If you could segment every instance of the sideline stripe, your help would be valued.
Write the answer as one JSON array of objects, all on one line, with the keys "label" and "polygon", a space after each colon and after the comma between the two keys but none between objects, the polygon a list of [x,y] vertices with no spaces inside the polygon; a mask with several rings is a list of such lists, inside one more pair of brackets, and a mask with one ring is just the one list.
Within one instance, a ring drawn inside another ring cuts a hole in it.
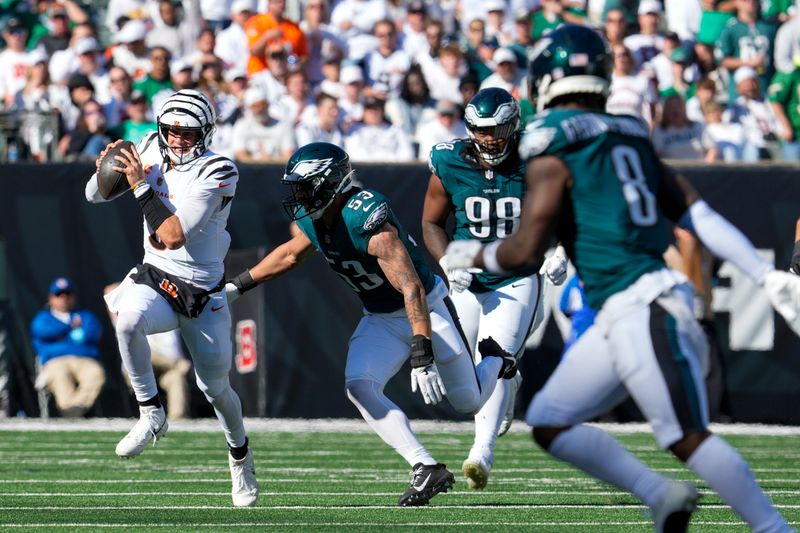
[{"label": "sideline stripe", "polygon": [[[275,522],[268,522],[216,523],[126,523],[122,524],[94,523],[19,523],[3,524],[3,527],[24,528],[72,528],[81,527],[104,528],[144,528],[165,527],[220,528],[257,527],[261,526],[270,527],[342,527],[348,526],[385,528],[390,527],[452,527],[475,526],[482,527],[488,524],[481,522],[406,522],[395,524],[380,522]],[[576,527],[629,526],[633,525],[652,526],[652,521],[630,520],[632,521],[609,521],[605,522],[589,521],[572,522],[558,521],[514,522],[508,521],[492,522],[492,526],[507,526],[536,527],[555,526]],[[744,522],[728,521],[707,521],[692,519],[691,525],[724,526],[744,526]]]},{"label": "sideline stripe", "polygon": [[[85,506],[0,506],[0,510],[7,511],[32,511],[95,510],[233,510],[239,513],[241,508],[252,511],[261,510],[353,510],[353,505],[268,505],[257,507],[236,508],[231,505],[175,505],[153,506]],[[645,507],[640,503],[632,503],[616,502],[607,504],[492,504],[446,505],[426,506],[426,510],[479,509],[605,509],[629,508],[636,509]],[[373,509],[398,509],[398,505],[359,505],[358,510]],[[703,509],[730,509],[729,505],[722,503],[710,503],[701,505]],[[777,509],[800,509],[800,504],[773,504]]]}]

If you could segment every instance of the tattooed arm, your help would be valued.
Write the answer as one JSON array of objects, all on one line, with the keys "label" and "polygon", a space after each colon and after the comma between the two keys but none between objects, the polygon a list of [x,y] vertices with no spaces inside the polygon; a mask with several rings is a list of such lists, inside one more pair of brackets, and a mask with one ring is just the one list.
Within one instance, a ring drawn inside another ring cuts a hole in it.
[{"label": "tattooed arm", "polygon": [[411,259],[406,249],[400,239],[396,228],[390,224],[384,224],[368,241],[367,252],[378,259],[378,263],[386,277],[393,287],[403,295],[405,308],[414,335],[423,335],[427,338],[431,337],[431,325],[425,290],[418,276]]}]

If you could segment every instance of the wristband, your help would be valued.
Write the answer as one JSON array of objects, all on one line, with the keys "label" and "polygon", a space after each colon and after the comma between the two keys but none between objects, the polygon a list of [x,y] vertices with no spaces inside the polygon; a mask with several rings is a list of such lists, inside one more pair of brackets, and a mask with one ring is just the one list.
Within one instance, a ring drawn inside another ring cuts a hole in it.
[{"label": "wristband", "polygon": [[412,368],[426,367],[432,364],[434,360],[431,340],[423,335],[413,335],[411,343],[411,354],[410,363]]},{"label": "wristband", "polygon": [[242,294],[247,291],[257,286],[258,284],[253,278],[248,269],[244,271],[231,280],[231,283],[236,287],[240,294]]},{"label": "wristband", "polygon": [[482,258],[486,270],[494,274],[505,275],[509,274],[509,272],[502,268],[499,264],[497,258],[497,250],[503,241],[501,240],[497,240],[483,247]]},{"label": "wristband", "polygon": [[146,220],[154,232],[162,225],[164,221],[173,215],[169,208],[156,196],[150,185],[144,182],[144,185],[138,184],[134,191],[134,193]]}]

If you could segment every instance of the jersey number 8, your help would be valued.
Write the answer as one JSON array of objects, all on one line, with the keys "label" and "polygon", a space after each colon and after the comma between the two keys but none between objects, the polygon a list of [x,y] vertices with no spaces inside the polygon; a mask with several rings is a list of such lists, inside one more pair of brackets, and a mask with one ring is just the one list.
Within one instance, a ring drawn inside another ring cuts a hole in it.
[{"label": "jersey number 8", "polygon": [[622,183],[622,192],[627,203],[630,216],[633,223],[639,226],[647,227],[654,225],[657,221],[656,196],[649,190],[638,153],[634,148],[629,146],[620,145],[613,148],[611,152],[612,160],[618,178]]},{"label": "jersey number 8", "polygon": [[492,219],[496,219],[496,229],[495,236],[499,239],[504,238],[515,232],[518,226],[521,209],[521,199],[516,197],[503,197],[496,199],[494,207],[494,215],[492,211],[492,201],[486,197],[472,196],[465,199],[465,215],[470,223],[469,230],[475,238],[484,239],[490,237],[492,232]]}]

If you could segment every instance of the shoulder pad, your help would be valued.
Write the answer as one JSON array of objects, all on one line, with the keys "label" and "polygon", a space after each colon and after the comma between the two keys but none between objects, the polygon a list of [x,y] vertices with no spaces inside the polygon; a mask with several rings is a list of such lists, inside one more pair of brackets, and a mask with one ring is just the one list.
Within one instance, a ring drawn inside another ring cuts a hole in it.
[{"label": "shoulder pad", "polygon": [[147,135],[140,141],[138,146],[136,147],[139,154],[141,155],[153,145],[158,147],[158,141],[157,143],[158,136],[158,132],[156,131]]},{"label": "shoulder pad", "polygon": [[540,118],[537,118],[527,126],[519,142],[519,150],[520,158],[524,161],[544,153],[550,145],[558,132],[558,128],[548,123],[546,115]]},{"label": "shoulder pad", "polygon": [[237,177],[238,177],[238,169],[234,162],[226,157],[218,155],[215,155],[202,162],[198,170],[198,175],[201,180],[213,179],[220,182]]}]

